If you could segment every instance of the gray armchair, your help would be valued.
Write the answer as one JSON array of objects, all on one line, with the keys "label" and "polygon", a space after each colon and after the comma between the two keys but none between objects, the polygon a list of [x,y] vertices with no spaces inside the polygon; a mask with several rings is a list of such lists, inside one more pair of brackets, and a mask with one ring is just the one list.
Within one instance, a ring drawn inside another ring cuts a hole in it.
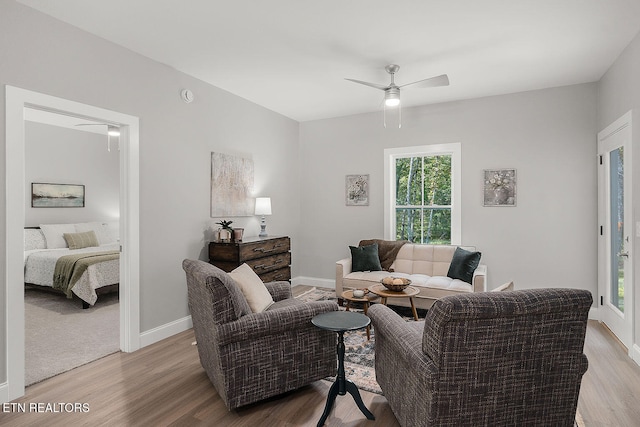
[{"label": "gray armchair", "polygon": [[479,293],[445,297],[435,302],[423,322],[406,322],[384,305],[376,304],[368,310],[375,332],[375,364],[376,378],[399,423],[406,427],[431,426],[573,426],[581,380],[589,364],[583,350],[589,308],[592,304],[592,297],[589,291],[566,289],[539,289],[508,292]]},{"label": "gray armchair", "polygon": [[317,314],[338,309],[336,302],[324,301],[304,303],[292,298],[290,282],[274,282],[265,284],[276,302],[263,313],[252,313],[243,294],[230,276],[216,267],[203,261],[183,260],[183,267],[187,276],[188,298],[200,361],[213,385],[229,410],[298,388],[317,380],[336,374],[335,333],[317,328],[311,322],[311,318]]}]

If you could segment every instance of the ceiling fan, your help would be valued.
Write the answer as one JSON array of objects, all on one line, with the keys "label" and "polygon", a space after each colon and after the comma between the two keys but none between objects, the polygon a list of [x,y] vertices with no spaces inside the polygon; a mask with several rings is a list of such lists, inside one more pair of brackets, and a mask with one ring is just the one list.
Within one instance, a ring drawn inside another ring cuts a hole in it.
[{"label": "ceiling fan", "polygon": [[[395,74],[400,68],[398,65],[390,64],[384,67],[391,77],[391,81],[388,85],[384,85],[362,81],[354,79],[346,78],[347,80],[382,90],[384,91],[385,120],[386,118],[386,107],[394,107],[400,105],[400,89],[404,87],[425,88],[443,86],[449,86],[449,81],[448,76],[445,74],[398,86],[395,83],[394,78]],[[386,128],[386,120],[384,124]],[[399,120],[399,128],[401,124]]]}]

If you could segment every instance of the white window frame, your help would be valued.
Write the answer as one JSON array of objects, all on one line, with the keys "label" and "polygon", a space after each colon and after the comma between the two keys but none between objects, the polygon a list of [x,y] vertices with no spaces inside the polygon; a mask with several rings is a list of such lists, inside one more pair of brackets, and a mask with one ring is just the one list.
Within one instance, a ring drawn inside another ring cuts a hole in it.
[{"label": "white window frame", "polygon": [[396,221],[395,206],[396,183],[395,174],[395,163],[398,158],[431,156],[438,155],[451,155],[452,160],[451,173],[452,196],[451,203],[451,245],[461,245],[461,169],[461,143],[448,143],[446,144],[439,144],[407,147],[384,149],[384,237],[388,240],[395,240]]}]

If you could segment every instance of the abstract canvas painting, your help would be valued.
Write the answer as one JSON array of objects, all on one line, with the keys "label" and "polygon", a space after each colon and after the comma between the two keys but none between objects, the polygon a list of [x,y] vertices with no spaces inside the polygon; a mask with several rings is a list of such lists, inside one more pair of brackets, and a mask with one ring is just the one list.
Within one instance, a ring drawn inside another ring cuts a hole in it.
[{"label": "abstract canvas painting", "polygon": [[85,207],[85,185],[62,184],[40,183],[32,183],[32,199],[31,206],[35,208],[62,207]]},{"label": "abstract canvas painting", "polygon": [[211,152],[211,218],[247,216],[253,215],[254,204],[254,199],[252,196],[254,180],[254,168],[253,161],[249,159],[221,153]]}]

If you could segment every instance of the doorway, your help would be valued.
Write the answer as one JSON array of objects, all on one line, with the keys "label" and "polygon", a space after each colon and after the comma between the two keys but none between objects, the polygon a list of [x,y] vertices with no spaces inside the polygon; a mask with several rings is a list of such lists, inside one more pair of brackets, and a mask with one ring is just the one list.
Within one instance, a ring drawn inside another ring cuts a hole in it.
[{"label": "doorway", "polygon": [[598,248],[598,286],[600,319],[618,338],[631,354],[632,342],[634,282],[633,284],[632,170],[631,139],[632,135],[631,112],[629,112],[602,131],[598,133],[598,197],[599,225]]},{"label": "doorway", "polygon": [[[25,205],[25,249],[31,248],[33,238],[43,231],[29,229],[44,224],[79,224],[77,231],[94,229],[99,249],[79,249],[99,252],[119,250],[118,234],[119,222],[119,162],[118,137],[112,128],[112,135],[108,135],[108,126],[68,116],[25,108],[25,184],[27,191],[27,201]],[[93,267],[90,274],[74,288],[74,299],[69,299],[60,294],[53,294],[48,286],[53,276],[53,271],[44,272],[37,268],[35,258],[49,252],[25,252],[25,283],[33,284],[25,287],[25,387],[28,395],[30,385],[119,351],[119,309],[117,292],[101,293],[95,305],[89,309],[81,309],[81,301],[92,298],[86,293],[97,283],[119,283],[119,261],[113,261],[111,269]],[[44,183],[80,184],[86,193],[81,207],[50,208],[47,202],[29,201],[29,189],[33,193],[32,183]],[[74,330],[82,333],[69,333]]]},{"label": "doorway", "polygon": [[132,116],[11,86],[6,86],[6,154],[5,172],[6,176],[6,275],[5,279],[6,293],[6,359],[7,391],[2,401],[9,401],[24,395],[24,344],[25,340],[23,274],[23,257],[24,243],[23,230],[25,211],[25,172],[24,168],[25,152],[24,117],[25,107],[112,124],[120,128],[120,228],[122,248],[120,262],[120,350],[131,353],[140,347],[139,316],[139,118]]}]

